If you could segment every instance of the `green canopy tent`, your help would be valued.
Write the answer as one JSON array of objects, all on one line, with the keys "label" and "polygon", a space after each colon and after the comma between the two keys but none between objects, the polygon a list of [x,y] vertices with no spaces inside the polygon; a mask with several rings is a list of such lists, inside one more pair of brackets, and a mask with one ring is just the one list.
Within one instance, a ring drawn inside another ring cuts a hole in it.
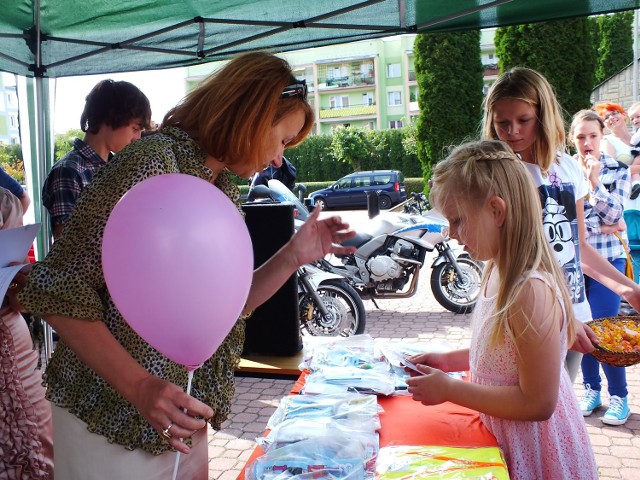
[{"label": "green canopy tent", "polygon": [[[29,139],[23,134],[23,147],[31,165],[29,183],[35,205],[39,205],[40,186],[53,158],[48,78],[80,75],[169,68],[225,59],[245,51],[266,50],[277,52],[399,34],[474,29],[633,9],[640,6],[640,0],[325,0],[289,3],[282,0],[74,0],[0,0],[0,70],[14,73],[27,78],[26,87]],[[36,208],[36,221],[42,218],[41,209]]]},{"label": "green canopy tent", "polygon": [[[29,122],[21,122],[23,154],[28,163],[28,186],[34,201],[36,221],[42,221],[43,215],[39,191],[53,159],[53,144],[50,113],[49,78],[93,74],[169,68],[225,59],[245,51],[268,50],[274,53],[405,33],[463,30],[533,22],[640,8],[640,0],[323,0],[290,3],[283,0],[0,0],[0,70],[17,74],[27,79],[21,96]],[[47,222],[42,222],[43,228],[37,242],[37,256],[42,259],[48,247]]]}]

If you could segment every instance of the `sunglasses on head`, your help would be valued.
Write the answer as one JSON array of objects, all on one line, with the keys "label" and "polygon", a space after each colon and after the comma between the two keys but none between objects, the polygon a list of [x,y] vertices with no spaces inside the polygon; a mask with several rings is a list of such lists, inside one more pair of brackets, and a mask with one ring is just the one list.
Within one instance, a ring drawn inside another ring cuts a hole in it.
[{"label": "sunglasses on head", "polygon": [[307,97],[308,91],[305,78],[297,83],[285,87],[281,94],[281,98],[285,98],[298,97],[306,101]]}]

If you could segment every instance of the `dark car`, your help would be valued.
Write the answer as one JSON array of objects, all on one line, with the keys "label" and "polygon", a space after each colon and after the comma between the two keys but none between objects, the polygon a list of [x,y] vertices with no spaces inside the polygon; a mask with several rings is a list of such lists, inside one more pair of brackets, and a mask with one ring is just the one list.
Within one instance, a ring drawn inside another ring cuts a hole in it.
[{"label": "dark car", "polygon": [[380,209],[387,209],[407,199],[403,173],[396,170],[375,170],[355,172],[340,179],[327,188],[313,192],[309,197],[313,205],[320,205],[323,209],[332,208],[345,209],[363,207],[367,207],[367,198],[368,192],[378,192],[378,200]]}]

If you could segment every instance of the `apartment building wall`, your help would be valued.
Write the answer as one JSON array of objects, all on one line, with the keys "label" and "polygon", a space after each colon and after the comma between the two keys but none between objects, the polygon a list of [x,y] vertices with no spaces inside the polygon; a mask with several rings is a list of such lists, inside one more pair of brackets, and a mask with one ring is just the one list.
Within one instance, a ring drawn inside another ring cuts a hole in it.
[{"label": "apartment building wall", "polygon": [[20,144],[18,116],[18,104],[17,89],[14,75],[2,72],[0,72],[0,144]]},{"label": "apartment building wall", "polygon": [[[419,117],[418,92],[415,71],[413,49],[415,34],[402,35],[278,54],[290,63],[297,78],[305,78],[309,91],[309,100],[314,109],[316,118],[315,133],[329,133],[336,128],[351,126],[375,129],[402,128]],[[225,62],[215,62],[187,68],[187,91],[209,74]],[[493,42],[494,30],[482,36],[482,51],[488,62],[497,62]]]}]

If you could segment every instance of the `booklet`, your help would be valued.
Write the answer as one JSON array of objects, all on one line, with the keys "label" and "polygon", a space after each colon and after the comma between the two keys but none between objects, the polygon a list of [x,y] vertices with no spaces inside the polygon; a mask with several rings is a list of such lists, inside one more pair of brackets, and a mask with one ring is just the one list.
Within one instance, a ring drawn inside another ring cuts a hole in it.
[{"label": "booklet", "polygon": [[[24,262],[27,256],[29,249],[35,239],[41,223],[37,223],[24,226],[0,230],[0,302],[3,300],[12,281],[17,272],[26,265]],[[9,266],[9,263],[20,262],[18,265]]]}]

